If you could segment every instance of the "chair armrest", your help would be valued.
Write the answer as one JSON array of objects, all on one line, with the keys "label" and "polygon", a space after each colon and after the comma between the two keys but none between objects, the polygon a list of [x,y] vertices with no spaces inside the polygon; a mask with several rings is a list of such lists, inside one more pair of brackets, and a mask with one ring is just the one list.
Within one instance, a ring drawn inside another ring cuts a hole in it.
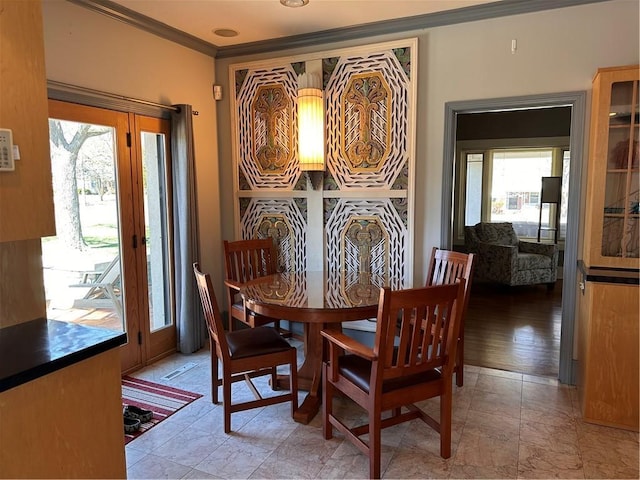
[{"label": "chair armrest", "polygon": [[224,279],[224,283],[226,287],[234,290],[239,291],[240,289],[243,285],[243,283],[229,279]]},{"label": "chair armrest", "polygon": [[357,355],[370,361],[374,361],[377,357],[374,353],[372,349],[358,342],[342,332],[331,330],[322,330],[321,335],[327,339],[330,343],[343,349],[347,352]]},{"label": "chair armrest", "polygon": [[519,246],[518,244],[519,251],[526,253],[539,254],[547,256],[552,257],[558,252],[558,247],[556,244],[538,243],[523,241],[519,241]]},{"label": "chair armrest", "polygon": [[327,381],[336,382],[339,376],[338,357],[345,351],[373,362],[377,358],[372,349],[356,341],[338,330],[321,330],[321,335],[327,339],[329,344],[329,352],[327,376]]},{"label": "chair armrest", "polygon": [[483,242],[478,242],[478,252],[480,256],[487,260],[491,259],[492,260],[499,259],[506,262],[511,262],[511,259],[517,256],[518,247],[509,245],[495,244]]},{"label": "chair armrest", "polygon": [[478,242],[478,263],[476,267],[476,273],[481,279],[492,281],[502,281],[504,276],[517,270],[518,256],[517,258],[518,247],[509,245],[495,244],[484,242]]},{"label": "chair armrest", "polygon": [[233,322],[233,319],[236,318],[244,323],[248,314],[244,301],[242,301],[242,314],[236,313],[234,316],[233,306],[238,303],[239,293],[242,283],[234,280],[229,279],[225,279],[224,282],[226,292],[227,300],[227,305],[229,318],[229,322]]}]

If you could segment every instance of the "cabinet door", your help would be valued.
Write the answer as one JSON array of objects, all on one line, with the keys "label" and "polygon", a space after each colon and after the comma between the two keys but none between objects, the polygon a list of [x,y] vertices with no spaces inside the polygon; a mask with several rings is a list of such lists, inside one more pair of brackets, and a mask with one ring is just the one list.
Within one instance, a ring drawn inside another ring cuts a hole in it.
[{"label": "cabinet door", "polygon": [[590,266],[638,268],[639,264],[639,153],[638,149],[639,129],[639,97],[638,66],[624,69],[606,69],[599,71],[594,82],[590,158],[589,167],[587,227],[586,233],[589,238],[585,259]]},{"label": "cabinet door", "polygon": [[605,185],[603,232],[603,238],[601,252],[602,256],[607,257],[638,258],[639,247],[638,242],[638,169],[638,81],[613,82],[611,89],[611,102],[609,116],[608,146]]},{"label": "cabinet door", "polygon": [[638,285],[586,282],[586,289],[580,303],[579,395],[581,399],[583,419],[589,422],[639,431],[639,359],[637,339],[639,334],[638,303],[640,299]]}]

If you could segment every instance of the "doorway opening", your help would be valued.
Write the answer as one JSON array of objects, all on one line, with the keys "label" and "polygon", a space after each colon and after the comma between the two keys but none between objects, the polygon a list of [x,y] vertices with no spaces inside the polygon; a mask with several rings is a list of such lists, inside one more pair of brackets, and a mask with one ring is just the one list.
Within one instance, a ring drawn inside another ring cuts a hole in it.
[{"label": "doorway opening", "polygon": [[[458,136],[459,128],[467,115],[472,114],[495,118],[499,113],[516,112],[524,118],[522,126],[526,126],[527,115],[535,116],[542,109],[565,109],[569,114],[568,150],[570,154],[570,162],[568,176],[568,188],[565,205],[566,213],[563,259],[560,276],[563,280],[555,287],[561,290],[561,314],[558,370],[557,377],[561,383],[575,383],[575,370],[573,358],[575,295],[577,272],[577,257],[582,158],[586,92],[570,92],[565,93],[457,102],[448,102],[445,107],[445,130],[442,217],[444,227],[442,231],[441,244],[453,249],[463,237],[460,232],[460,220],[455,207],[456,190],[459,179],[459,153]],[[513,201],[515,207],[521,204]],[[513,146],[519,143],[512,141]],[[530,191],[528,198],[532,196]]]}]

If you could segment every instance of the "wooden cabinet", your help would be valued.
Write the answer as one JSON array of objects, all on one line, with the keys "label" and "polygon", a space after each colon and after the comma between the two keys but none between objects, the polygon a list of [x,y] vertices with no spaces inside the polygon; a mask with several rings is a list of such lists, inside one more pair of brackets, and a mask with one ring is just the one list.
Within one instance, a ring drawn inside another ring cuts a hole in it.
[{"label": "wooden cabinet", "polygon": [[16,161],[15,171],[0,171],[0,242],[34,239],[55,234],[55,229],[48,127],[48,113],[41,1],[0,0],[0,72],[0,128],[12,129],[14,144],[19,147],[20,159]]},{"label": "wooden cabinet", "polygon": [[122,418],[122,398],[119,349],[113,348],[105,352],[0,393],[0,478],[126,478],[126,464]]},{"label": "wooden cabinet", "polygon": [[583,419],[588,422],[639,431],[639,363],[638,342],[639,334],[638,307],[640,299],[638,285],[606,282],[602,271],[583,272],[585,281],[581,285],[581,292],[578,305],[579,315],[578,389]]},{"label": "wooden cabinet", "polygon": [[593,87],[584,238],[578,294],[578,375],[577,382],[584,421],[625,428],[638,431],[639,415],[639,357],[638,353],[639,315],[639,186],[640,158],[638,147],[640,132],[639,85],[640,71],[638,66],[599,69],[594,79]]},{"label": "wooden cabinet", "polygon": [[640,71],[638,66],[599,69],[594,79],[593,86],[587,192],[587,203],[583,259],[588,267],[640,268],[639,252],[639,185],[640,157],[638,145],[640,132],[639,125],[639,87]]}]

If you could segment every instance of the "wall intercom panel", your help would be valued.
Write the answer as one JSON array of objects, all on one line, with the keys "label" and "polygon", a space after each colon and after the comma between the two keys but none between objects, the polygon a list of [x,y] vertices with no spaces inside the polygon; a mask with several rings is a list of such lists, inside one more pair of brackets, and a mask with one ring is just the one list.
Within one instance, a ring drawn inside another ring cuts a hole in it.
[{"label": "wall intercom panel", "polygon": [[0,171],[14,171],[15,167],[14,157],[13,152],[13,148],[12,131],[9,129],[4,129],[0,128]]}]

